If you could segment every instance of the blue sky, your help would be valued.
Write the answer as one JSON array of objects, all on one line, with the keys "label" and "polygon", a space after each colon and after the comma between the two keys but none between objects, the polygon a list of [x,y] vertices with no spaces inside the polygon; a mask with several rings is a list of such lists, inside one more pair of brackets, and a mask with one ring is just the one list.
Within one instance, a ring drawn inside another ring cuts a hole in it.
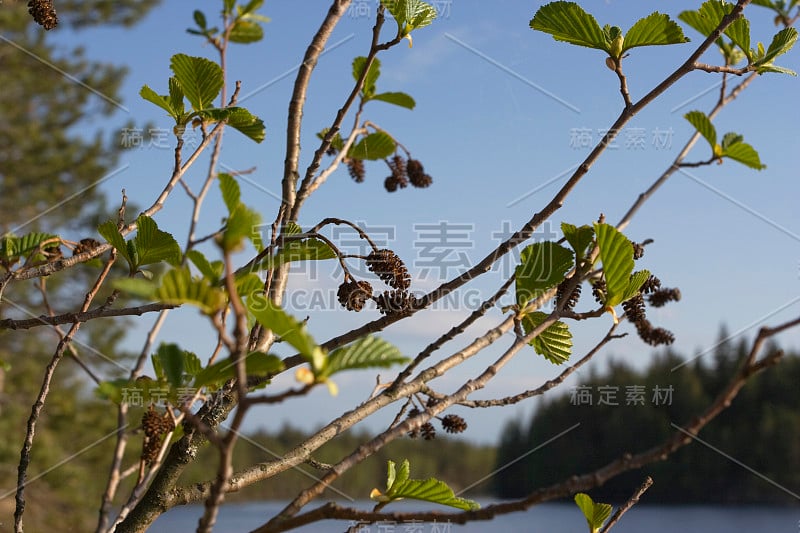
[{"label": "blue sky", "polygon": [[[424,292],[481,258],[499,243],[497,235],[521,225],[545,204],[591,149],[575,142],[578,135],[596,142],[622,108],[617,79],[605,66],[602,52],[559,43],[527,26],[541,2],[440,0],[441,16],[433,25],[415,33],[413,49],[403,44],[383,54],[379,91],[405,91],[417,99],[414,111],[372,101],[364,115],[387,130],[422,161],[435,183],[427,190],[405,189],[389,195],[382,187],[387,170],[383,162],[367,164],[367,181],[358,185],[340,168],[307,204],[300,222],[306,227],[329,215],[362,221],[382,235],[417,275],[411,288]],[[799,189],[795,159],[800,147],[797,77],[768,74],[760,78],[714,121],[718,132],[737,131],[758,150],[768,169],[758,172],[731,161],[676,173],[625,231],[634,240],[655,239],[637,267],[651,269],[667,285],[681,288],[682,302],[649,313],[652,322],[676,332],[675,349],[683,354],[702,353],[715,343],[721,323],[751,339],[759,323],[774,324],[797,315],[800,306],[800,229],[795,212]],[[265,120],[268,138],[258,146],[233,130],[226,133],[221,163],[230,169],[257,169],[241,182],[244,200],[271,221],[277,209],[285,143],[286,110],[297,66],[328,5],[324,1],[268,0],[260,12],[272,19],[260,44],[230,47],[228,81],[243,81],[241,104]],[[602,214],[616,223],[639,194],[669,166],[693,129],[681,116],[692,109],[709,110],[717,96],[718,74],[691,73],[627,125],[613,149],[609,149],[554,218],[537,233],[538,239],[557,238],[561,221],[586,225]],[[211,20],[219,2],[187,3],[167,0],[135,28],[55,34],[55,41],[84,45],[90,58],[128,65],[121,110],[114,118],[114,126],[129,120],[170,128],[166,115],[137,96],[143,83],[166,93],[170,56],[178,52],[215,58],[214,50],[183,30],[191,25],[192,8],[202,6]],[[312,79],[304,116],[302,162],[310,161],[318,131],[329,124],[351,86],[351,59],[367,52],[373,19],[358,12],[359,3],[371,13],[377,1],[358,1],[334,33]],[[337,380],[342,394],[332,399],[323,387],[306,399],[252,413],[249,427],[277,428],[286,421],[309,429],[365,400],[375,383],[375,372],[342,374]],[[427,311],[386,331],[384,336],[412,356],[470,312],[478,298],[491,294],[514,265],[510,260],[460,293],[448,308]],[[309,328],[319,342],[377,316],[374,308],[357,314],[335,309],[307,309],[310,296],[332,299],[338,284],[333,264],[320,264],[293,275],[289,298],[298,316],[310,316]],[[142,146],[124,154],[121,171],[102,185],[113,203],[124,186],[132,203],[149,206],[171,174],[172,142],[162,146]],[[634,49],[624,64],[634,101],[680,64],[701,40],[684,24],[690,44]],[[561,371],[531,351],[520,354],[479,397],[495,397],[534,387]],[[602,24],[620,25],[625,31],[639,18],[666,7],[673,18],[698,2],[613,1],[582,3]],[[159,338],[208,356],[214,338],[194,309],[174,311]],[[465,436],[481,442],[493,442],[503,422],[532,413],[533,401],[514,408],[465,412],[471,428]],[[592,364],[602,368],[611,356],[642,367],[653,353],[627,326],[631,336],[608,347]],[[155,219],[184,243],[191,204],[178,189]],[[423,235],[440,225],[463,234],[444,246],[451,267],[430,266],[428,279],[419,279],[433,243]],[[500,353],[494,348],[432,386],[445,393],[484,368]],[[576,359],[610,327],[610,316],[573,326]],[[753,40],[769,42],[776,30],[766,9],[749,7]],[[215,231],[225,212],[216,191],[208,201],[200,233]],[[502,317],[499,309],[441,352],[445,355],[467,343]],[[139,350],[150,316],[133,329],[127,347]],[[204,159],[189,172],[187,182],[199,187],[207,169]],[[797,50],[779,59],[778,64],[800,71]],[[707,160],[710,149],[700,141],[687,160]],[[779,338],[786,345],[797,348],[800,335],[793,331]],[[372,429],[386,426],[391,413],[366,422]],[[719,64],[720,55],[712,49],[702,59]],[[590,307],[587,288],[580,308]],[[291,376],[275,386],[292,385]],[[394,24],[388,20],[386,39]]]}]

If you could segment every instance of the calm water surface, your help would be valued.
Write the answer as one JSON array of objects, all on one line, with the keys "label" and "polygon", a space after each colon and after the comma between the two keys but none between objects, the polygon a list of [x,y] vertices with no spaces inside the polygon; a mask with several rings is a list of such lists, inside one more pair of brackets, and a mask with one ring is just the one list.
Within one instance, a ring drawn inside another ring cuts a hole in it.
[{"label": "calm water surface", "polygon": [[[720,533],[743,532],[768,533],[800,533],[800,507],[724,506],[649,506],[640,504],[628,512],[617,526],[612,529],[612,533]],[[540,505],[527,512],[501,516],[490,522],[478,522],[462,526],[453,524],[375,524],[361,528],[363,533],[451,533],[504,532],[583,533],[587,531],[586,523],[576,506],[564,503]],[[279,501],[223,505],[215,533],[240,533],[249,531],[261,525],[283,507]],[[175,509],[158,519],[149,531],[153,533],[172,533],[193,532],[202,513],[202,506],[190,506]],[[349,525],[347,521],[324,521],[295,530],[304,533],[344,532]],[[435,508],[413,502],[396,503],[393,510],[404,511]],[[372,507],[368,501],[357,506],[366,509]],[[491,502],[480,500],[484,505]]]}]

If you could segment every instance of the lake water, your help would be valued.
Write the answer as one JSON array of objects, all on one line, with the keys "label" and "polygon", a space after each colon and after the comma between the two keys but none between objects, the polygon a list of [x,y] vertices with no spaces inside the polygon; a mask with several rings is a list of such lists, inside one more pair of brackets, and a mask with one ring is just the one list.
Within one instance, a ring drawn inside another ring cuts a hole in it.
[{"label": "lake water", "polygon": [[[611,531],[615,533],[715,533],[749,532],[766,533],[800,533],[800,507],[732,506],[650,506],[639,504],[629,511]],[[375,524],[362,527],[362,533],[457,533],[500,532],[585,533],[588,529],[579,509],[573,504],[541,504],[525,512],[501,516],[490,522],[486,521],[463,525],[442,523],[432,524]],[[245,533],[261,525],[282,508],[280,502],[259,502],[261,503],[229,504],[222,507],[217,525],[213,530],[217,533]],[[202,506],[190,506],[173,509],[157,520],[149,533],[181,533],[194,531],[202,511]],[[323,521],[295,530],[304,533],[344,532],[350,524],[346,521]],[[436,508],[413,502],[396,503],[393,510],[402,511]],[[371,506],[368,501],[355,505],[368,510]],[[479,499],[483,504],[491,503]]]}]

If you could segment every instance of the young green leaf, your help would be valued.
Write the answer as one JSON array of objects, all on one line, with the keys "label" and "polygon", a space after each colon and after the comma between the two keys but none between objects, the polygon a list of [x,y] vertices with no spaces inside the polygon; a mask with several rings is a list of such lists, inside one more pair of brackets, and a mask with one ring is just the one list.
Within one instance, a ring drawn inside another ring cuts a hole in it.
[{"label": "young green leaf", "polygon": [[247,109],[239,107],[230,107],[226,108],[211,108],[198,111],[197,115],[215,122],[225,121],[227,125],[239,131],[251,139],[258,143],[264,140],[266,133],[264,124],[262,120],[256,116],[251,114]]},{"label": "young green leaf", "polygon": [[252,272],[236,278],[235,283],[237,293],[241,298],[256,296],[256,295],[260,296],[263,292],[264,288],[264,283],[258,275]]},{"label": "young green leaf", "polygon": [[622,297],[623,302],[628,300],[640,292],[642,286],[649,278],[651,274],[648,270],[642,270],[634,273],[630,276],[629,284]]},{"label": "young green leaf", "polygon": [[393,365],[406,363],[411,360],[404,356],[400,350],[386,341],[377,337],[365,336],[354,343],[335,350],[329,354],[328,361],[323,372],[318,377],[326,377],[342,371],[378,367],[387,368]]},{"label": "young green leaf", "polygon": [[137,235],[128,243],[133,243],[133,247],[137,256],[136,269],[140,266],[166,261],[174,266],[181,262],[181,249],[177,242],[172,235],[159,229],[155,221],[148,216],[142,215],[137,220]]},{"label": "young green leaf", "polygon": [[184,381],[184,376],[186,356],[184,351],[180,349],[178,345],[171,343],[162,343],[153,357],[154,365],[156,360],[163,371],[163,375],[167,382],[174,388],[182,386]]},{"label": "young green leaf", "polygon": [[198,307],[203,313],[211,315],[219,311],[225,306],[226,298],[222,290],[212,285],[208,279],[202,278],[194,279],[186,266],[168,271],[163,277],[160,285],[153,294],[155,298],[163,302],[177,305],[188,304]]},{"label": "young green leaf", "polygon": [[193,14],[193,18],[198,27],[204,31],[207,27],[207,21],[205,16],[203,12],[198,10],[194,10]]},{"label": "young green leaf", "polygon": [[184,94],[179,82],[173,75],[168,81],[169,93],[169,104],[172,110],[173,115],[180,124],[181,119],[185,112],[184,99]]},{"label": "young green leaf", "polygon": [[[339,133],[336,133],[331,140],[331,147],[338,152],[342,150],[344,146],[344,142]],[[329,130],[329,128],[325,128],[317,133],[317,137],[322,141]]]},{"label": "young green leaf", "polygon": [[223,75],[221,67],[217,64],[205,58],[190,56],[183,54],[176,54],[171,57],[171,68],[183,91],[195,111],[211,108],[223,85]]},{"label": "young green leaf", "polygon": [[143,85],[139,93],[143,99],[152,103],[165,110],[171,116],[176,119],[181,115],[173,106],[171,98],[157,94],[153,89],[146,85]]},{"label": "young green leaf", "polygon": [[628,50],[639,46],[662,45],[678,44],[690,41],[684,35],[681,27],[671,19],[668,15],[655,12],[650,15],[637,21],[624,36],[623,53]]},{"label": "young green leaf", "polygon": [[[207,367],[199,371],[195,376],[193,387],[198,389],[202,387],[207,387],[212,389],[216,389],[228,380],[234,378],[236,374],[236,370],[235,363],[230,359],[225,359]],[[245,367],[247,376],[264,376],[273,375],[284,370],[284,365],[281,359],[277,356],[260,352],[250,352],[245,358]]]},{"label": "young green leaf", "polygon": [[262,7],[264,0],[250,0],[246,5],[241,8],[239,12],[240,16],[250,14]]},{"label": "young green leaf", "polygon": [[263,39],[264,33],[262,26],[257,22],[239,19],[234,25],[230,32],[229,36],[230,42],[245,44],[257,42]]},{"label": "young green leaf", "polygon": [[744,53],[748,60],[752,60],[752,52],[750,48],[750,31],[749,22],[746,18],[742,17],[737,19],[726,28],[724,32],[739,49]]},{"label": "young green leaf", "polygon": [[[705,37],[709,36],[717,27],[724,16],[731,12],[734,5],[720,0],[706,0],[697,11],[684,11],[679,14],[678,18],[699,32]],[[715,41],[720,47],[723,43],[723,40],[720,38]]]},{"label": "young green leaf", "polygon": [[315,372],[322,369],[325,363],[325,353],[308,332],[305,325],[265,298],[251,298],[248,302],[249,309],[261,325],[270,330],[279,338],[293,347],[307,360],[311,363]]},{"label": "young green leaf", "polygon": [[402,36],[408,35],[411,31],[431,24],[436,17],[437,13],[434,7],[428,3],[420,0],[381,0],[398,24],[398,34]]},{"label": "young green leaf", "polygon": [[323,260],[337,258],[336,252],[325,242],[321,240],[313,238],[309,238],[301,241],[292,241],[283,246],[274,257],[270,269],[287,262],[311,260]]},{"label": "young green leaf", "polygon": [[550,241],[531,244],[523,249],[520,255],[521,264],[516,267],[516,299],[520,309],[563,280],[565,275],[573,265],[573,254],[570,250]]},{"label": "young green leaf", "polygon": [[3,240],[2,247],[0,254],[6,261],[11,261],[21,257],[37,260],[41,260],[45,257],[37,254],[38,257],[31,257],[31,255],[38,251],[44,246],[47,241],[52,241],[47,244],[54,247],[60,244],[60,240],[56,235],[47,233],[37,232],[32,232],[18,237],[8,236]]},{"label": "young green leaf", "polygon": [[606,521],[610,517],[612,506],[608,504],[600,503],[595,503],[590,496],[584,493],[577,493],[574,498],[576,503],[586,518],[590,533],[597,533]]},{"label": "young green leaf", "polygon": [[767,167],[761,163],[758,153],[750,144],[739,141],[729,144],[722,152],[722,156],[726,157],[743,164],[754,169],[761,170]]},{"label": "young green leaf", "polygon": [[410,469],[408,460],[404,460],[399,471],[395,476],[395,467],[393,462],[389,460],[386,494],[382,493],[377,489],[373,489],[370,497],[375,500],[386,503],[406,498],[414,499],[448,506],[467,511],[479,509],[480,505],[474,501],[456,497],[453,490],[444,482],[431,477],[425,480],[409,478]]},{"label": "young green leaf", "polygon": [[605,305],[612,308],[622,302],[625,294],[630,284],[630,276],[634,268],[633,247],[630,241],[612,225],[595,223],[594,227],[599,249],[599,257],[602,262],[607,291]]},{"label": "young green leaf", "polygon": [[106,239],[108,243],[116,249],[118,253],[124,257],[129,264],[131,271],[135,272],[136,266],[131,256],[126,242],[114,221],[109,220],[98,227],[98,233]]},{"label": "young green leaf", "polygon": [[715,148],[717,145],[717,134],[715,128],[707,116],[701,111],[692,111],[684,115],[684,118],[692,124],[695,128],[707,141],[715,154],[716,152]]},{"label": "young green leaf", "polygon": [[[542,355],[549,361],[554,364],[559,365],[568,360],[571,354],[572,342],[572,335],[567,325],[561,321],[556,321],[528,343],[535,348],[536,353]],[[545,321],[549,315],[542,312],[534,312],[525,315],[521,320],[524,332],[528,334]]]},{"label": "young green leaf", "polygon": [[225,204],[229,213],[232,213],[236,207],[240,204],[241,198],[241,194],[239,184],[230,174],[224,173],[220,173],[218,176],[220,190]]},{"label": "young green leaf", "polygon": [[573,44],[602,50],[609,51],[609,45],[601,28],[594,17],[583,10],[581,6],[573,2],[557,1],[546,4],[539,8],[530,23],[532,29],[550,34],[555,39]]},{"label": "young green leaf", "polygon": [[[380,61],[374,57],[367,72],[361,92],[363,98],[367,100],[371,99],[376,90],[376,82],[380,74]],[[355,80],[358,81],[363,73],[367,62],[367,58],[363,56],[359,56],[353,60],[352,69],[352,73]]]},{"label": "young green leaf", "polygon": [[222,261],[209,262],[207,258],[202,253],[194,249],[187,252],[187,256],[197,268],[203,276],[213,284],[217,284],[220,280],[224,269],[224,265]]},{"label": "young green leaf", "polygon": [[401,92],[383,92],[385,93],[376,94],[371,97],[370,100],[377,100],[382,101],[409,109],[413,110],[416,104],[414,99],[408,94]]},{"label": "young green leaf", "polygon": [[394,153],[396,149],[396,142],[389,134],[382,131],[379,131],[362,137],[359,142],[352,146],[348,152],[347,156],[354,159],[369,160],[377,160],[385,158]]},{"label": "young green leaf", "polygon": [[145,299],[155,299],[155,295],[158,285],[148,279],[126,277],[113,280],[112,284],[113,288],[121,291],[131,296],[139,297]]},{"label": "young green leaf", "polygon": [[262,220],[260,214],[252,210],[240,202],[229,216],[222,234],[217,238],[217,242],[223,250],[230,252],[240,250],[243,246],[245,239],[253,240],[257,237],[256,230],[261,224]]},{"label": "young green leaf", "polygon": [[758,67],[757,72],[772,72],[787,73],[791,75],[797,75],[793,71],[772,65],[774,59],[790,50],[794,45],[798,38],[798,31],[793,27],[787,27],[777,33],[766,51],[754,64]]},{"label": "young green leaf", "polygon": [[586,255],[588,246],[591,244],[594,238],[594,231],[592,227],[585,225],[578,227],[562,221],[561,227],[563,235],[575,252],[576,259],[576,263],[580,262]]}]

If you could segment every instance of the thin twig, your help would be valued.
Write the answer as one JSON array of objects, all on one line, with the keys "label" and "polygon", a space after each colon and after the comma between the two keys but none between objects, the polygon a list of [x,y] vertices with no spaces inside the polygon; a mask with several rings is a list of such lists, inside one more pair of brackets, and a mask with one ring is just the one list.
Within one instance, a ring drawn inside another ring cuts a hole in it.
[{"label": "thin twig", "polygon": [[177,307],[176,304],[152,303],[139,306],[116,309],[109,309],[105,305],[83,312],[74,312],[57,315],[43,315],[30,319],[0,319],[0,329],[23,330],[41,326],[53,326],[70,323],[84,323],[99,318],[126,316],[140,316],[144,314]]},{"label": "thin twig", "polygon": [[[18,470],[17,488],[15,497],[14,528],[15,533],[23,533],[22,519],[25,508],[25,499],[24,494],[27,477],[27,469],[30,462],[30,456],[38,420],[44,406],[56,368],[62,357],[66,348],[71,342],[80,327],[80,323],[73,323],[68,332],[61,338],[51,359],[45,370],[41,387],[31,410],[31,414],[28,420],[26,435],[20,455]],[[114,263],[116,256],[112,254],[92,287],[87,293],[80,311],[86,311],[104,282]]]},{"label": "thin twig", "polygon": [[615,513],[600,531],[599,533],[606,533],[620,520],[623,515],[635,505],[637,504],[640,498],[649,488],[653,483],[653,479],[649,476],[647,476],[644,482],[637,490],[627,501],[623,506],[619,507]]}]

